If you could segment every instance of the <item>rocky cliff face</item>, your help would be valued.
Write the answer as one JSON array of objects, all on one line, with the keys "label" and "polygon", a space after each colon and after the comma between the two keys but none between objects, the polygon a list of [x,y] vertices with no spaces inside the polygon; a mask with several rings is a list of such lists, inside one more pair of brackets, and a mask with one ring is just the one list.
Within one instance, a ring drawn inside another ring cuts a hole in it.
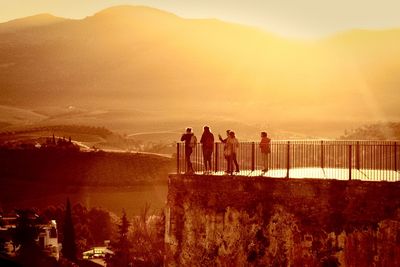
[{"label": "rocky cliff face", "polygon": [[268,179],[264,178],[170,175],[168,201],[166,216],[166,266],[400,266],[400,183],[297,179]]}]

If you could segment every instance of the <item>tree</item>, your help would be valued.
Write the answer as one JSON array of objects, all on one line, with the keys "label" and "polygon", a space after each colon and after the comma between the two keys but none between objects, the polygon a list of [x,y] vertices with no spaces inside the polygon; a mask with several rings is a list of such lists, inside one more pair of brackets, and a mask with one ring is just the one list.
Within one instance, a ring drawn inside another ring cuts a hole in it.
[{"label": "tree", "polygon": [[[111,220],[110,213],[106,211],[101,209],[94,208],[89,211],[87,215],[88,219],[88,226],[89,230],[92,234],[93,241],[94,245],[103,245],[105,240],[110,240],[112,235],[112,225]],[[99,232],[98,229],[103,229]]]},{"label": "tree", "polygon": [[133,246],[132,253],[133,256],[138,259],[142,259],[143,265],[148,266],[163,266],[164,244],[164,233],[165,217],[162,211],[159,215],[149,215],[150,209],[150,205],[146,203],[146,204],[142,210],[141,215],[137,217],[133,221],[133,225],[132,242]]},{"label": "tree", "polygon": [[129,241],[128,236],[129,228],[131,224],[127,218],[125,211],[126,210],[123,210],[121,219],[121,223],[118,227],[119,239],[115,245],[114,246],[115,254],[109,261],[109,266],[116,267],[124,267],[129,266],[130,262],[130,254],[131,244]]},{"label": "tree", "polygon": [[67,199],[66,209],[65,214],[65,218],[63,232],[62,252],[64,257],[72,261],[76,261],[76,248],[75,237],[74,224],[73,226],[71,207],[69,199]]},{"label": "tree", "polygon": [[[0,256],[5,255],[7,254],[6,247],[5,248],[6,242],[7,241],[5,237],[1,236],[0,237]],[[4,225],[2,220],[0,216],[0,227],[3,227]]]},{"label": "tree", "polygon": [[13,240],[18,248],[17,253],[17,262],[23,267],[27,266],[32,267],[48,267],[56,265],[55,259],[48,257],[40,248],[36,241],[39,235],[39,230],[40,226],[38,223],[38,215],[31,210],[19,210],[17,212],[18,216],[17,223],[14,234]]},{"label": "tree", "polygon": [[14,235],[13,236],[13,241],[16,247],[19,247],[18,254],[23,254],[33,250],[37,250],[37,245],[35,240],[37,239],[38,235],[38,230],[36,226],[36,217],[37,215],[33,212],[29,210],[17,210],[17,221]]},{"label": "tree", "polygon": [[6,239],[2,237],[0,237],[0,256],[5,255],[7,254],[6,247],[5,248],[6,243]]}]

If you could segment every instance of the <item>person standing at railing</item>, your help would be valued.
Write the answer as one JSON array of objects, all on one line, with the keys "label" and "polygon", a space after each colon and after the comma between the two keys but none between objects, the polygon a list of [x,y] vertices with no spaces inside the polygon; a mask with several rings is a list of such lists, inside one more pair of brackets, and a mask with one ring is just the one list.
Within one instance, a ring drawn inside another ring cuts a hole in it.
[{"label": "person standing at railing", "polygon": [[192,134],[192,129],[190,128],[186,128],[186,133],[183,134],[180,140],[185,142],[185,157],[187,168],[187,173],[194,173],[194,170],[191,161],[190,157],[192,153],[194,147],[196,146],[197,140],[197,139],[193,132]]},{"label": "person standing at railing", "polygon": [[261,132],[261,140],[259,146],[260,147],[263,164],[263,172],[267,172],[269,168],[268,167],[268,158],[271,152],[271,139],[267,137],[267,132]]},{"label": "person standing at railing", "polygon": [[[227,136],[224,140],[220,134],[218,135],[219,139],[224,145],[224,156],[227,163],[228,168],[229,166],[230,156],[230,152],[228,150],[227,139],[228,141],[230,130],[226,130],[226,134]],[[229,169],[228,169],[224,172],[229,172]]]},{"label": "person standing at railing", "polygon": [[209,127],[205,125],[204,130],[200,142],[202,145],[203,155],[205,168],[206,172],[211,172],[212,168],[211,160],[213,151],[214,149],[214,136],[211,132]]},{"label": "person standing at railing", "polygon": [[229,156],[228,167],[228,173],[232,174],[233,172],[233,165],[234,163],[236,168],[235,172],[239,172],[239,166],[237,160],[237,152],[239,148],[239,143],[236,137],[235,138],[235,133],[232,131],[229,132],[229,137],[227,140],[227,148]]}]

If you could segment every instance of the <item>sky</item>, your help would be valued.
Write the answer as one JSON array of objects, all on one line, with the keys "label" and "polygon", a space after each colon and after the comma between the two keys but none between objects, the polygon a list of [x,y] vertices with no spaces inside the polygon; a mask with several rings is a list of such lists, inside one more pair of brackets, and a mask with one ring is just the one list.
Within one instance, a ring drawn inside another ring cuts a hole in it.
[{"label": "sky", "polygon": [[79,19],[89,16],[105,8],[117,5],[141,5],[153,7],[168,11],[185,18],[215,18],[230,22],[238,23],[257,27],[267,31],[289,37],[306,38],[321,37],[352,29],[373,29],[400,28],[400,0],[394,0],[259,0],[0,0],[0,22],[42,13],[48,13],[58,16]]}]

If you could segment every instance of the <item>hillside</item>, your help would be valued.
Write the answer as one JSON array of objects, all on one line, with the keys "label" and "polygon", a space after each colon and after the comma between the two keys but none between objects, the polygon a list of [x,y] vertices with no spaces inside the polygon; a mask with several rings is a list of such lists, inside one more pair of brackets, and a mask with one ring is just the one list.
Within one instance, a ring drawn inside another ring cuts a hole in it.
[{"label": "hillside", "polygon": [[384,123],[380,123],[370,124],[348,130],[346,130],[344,134],[339,138],[346,140],[400,140],[400,123],[396,122],[390,122]]},{"label": "hillside", "polygon": [[160,156],[130,153],[80,152],[71,150],[49,149],[8,149],[0,148],[0,211],[4,209],[13,210],[17,208],[44,208],[52,205],[56,206],[64,204],[67,198],[76,203],[83,203],[87,208],[94,207],[102,207],[118,214],[123,208],[130,216],[139,214],[144,206],[150,204],[154,212],[164,208],[167,188],[168,173],[174,170],[174,160]]},{"label": "hillside", "polygon": [[46,26],[62,22],[66,20],[66,19],[58,17],[56,17],[50,14],[37,14],[39,15],[30,16],[25,18],[17,19],[7,22],[0,24],[0,33],[9,33],[15,31],[23,31],[28,29],[31,30],[36,27]]},{"label": "hillside", "polygon": [[[73,106],[89,110],[123,110],[127,115],[119,125],[133,123],[136,118],[143,119],[136,111],[148,111],[152,114],[144,124],[151,124],[155,121],[166,122],[186,122],[201,116],[219,121],[230,120],[275,125],[276,127],[309,129],[342,127],[340,131],[355,122],[364,122],[385,119],[398,120],[400,116],[397,101],[400,95],[400,30],[396,29],[384,31],[351,31],[320,40],[306,42],[286,39],[253,28],[212,19],[185,19],[163,11],[145,7],[121,6],[108,9],[81,20],[61,20],[41,16],[0,24],[0,104],[12,107],[22,107],[33,110]],[[121,117],[116,116],[106,119],[107,127],[118,122]],[[308,122],[293,126],[300,119]],[[165,126],[155,130],[172,130]],[[5,126],[8,121],[1,121]]]},{"label": "hillside", "polygon": [[[168,173],[173,172],[173,160],[163,157],[148,155],[128,153],[86,152],[34,149],[17,150],[13,149],[0,149],[0,183],[4,184],[20,182],[42,184],[52,184],[61,188],[68,186],[109,186],[122,187],[143,184],[150,184],[158,182],[166,182]],[[23,187],[19,190],[25,190]],[[53,183],[56,179],[57,183]]]}]

